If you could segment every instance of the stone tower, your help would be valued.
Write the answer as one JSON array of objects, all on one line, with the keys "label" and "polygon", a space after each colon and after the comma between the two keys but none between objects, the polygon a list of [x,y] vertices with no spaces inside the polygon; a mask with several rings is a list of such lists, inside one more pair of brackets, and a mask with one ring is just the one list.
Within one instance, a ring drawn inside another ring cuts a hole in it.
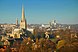
[{"label": "stone tower", "polygon": [[18,26],[18,18],[16,18],[16,26]]},{"label": "stone tower", "polygon": [[25,17],[24,8],[22,5],[22,18],[20,22],[20,29],[27,29],[27,25]]}]

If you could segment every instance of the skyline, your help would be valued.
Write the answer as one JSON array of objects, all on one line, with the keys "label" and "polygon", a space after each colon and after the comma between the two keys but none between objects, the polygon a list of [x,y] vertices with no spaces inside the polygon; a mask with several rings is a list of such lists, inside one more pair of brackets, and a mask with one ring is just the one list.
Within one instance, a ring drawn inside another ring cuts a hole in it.
[{"label": "skyline", "polygon": [[78,24],[78,14],[77,16],[78,12],[78,0],[58,0],[60,1],[56,0],[32,0],[34,1],[30,0],[0,0],[0,23],[15,23],[16,22],[16,18],[18,18],[19,22],[20,22],[22,14],[21,15],[22,11],[22,5],[24,5],[25,14],[25,18],[26,18],[28,24],[46,24],[50,22],[51,20],[52,22],[52,18],[53,19],[57,20],[58,23],[67,24]]}]

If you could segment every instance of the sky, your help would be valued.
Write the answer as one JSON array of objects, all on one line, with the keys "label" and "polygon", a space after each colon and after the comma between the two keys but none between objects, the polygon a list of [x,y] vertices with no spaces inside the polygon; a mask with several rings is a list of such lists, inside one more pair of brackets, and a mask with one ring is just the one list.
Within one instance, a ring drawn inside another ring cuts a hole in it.
[{"label": "sky", "polygon": [[78,24],[78,0],[0,0],[0,23],[15,23],[16,21],[16,19],[17,17],[20,24],[22,9],[22,4],[24,7],[25,13],[25,17],[27,21],[28,24],[47,24],[54,19],[55,19],[57,23],[66,24]]}]

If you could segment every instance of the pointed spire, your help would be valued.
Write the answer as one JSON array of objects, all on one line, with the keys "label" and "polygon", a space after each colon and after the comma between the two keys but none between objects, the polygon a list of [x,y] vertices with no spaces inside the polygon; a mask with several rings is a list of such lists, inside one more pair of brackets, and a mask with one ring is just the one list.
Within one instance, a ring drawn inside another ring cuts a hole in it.
[{"label": "pointed spire", "polygon": [[18,18],[16,18],[16,25],[18,25]]},{"label": "pointed spire", "polygon": [[27,23],[25,17],[24,8],[22,4],[22,18],[20,22],[20,28],[23,29],[21,28],[26,29],[27,29]]},{"label": "pointed spire", "polygon": [[22,21],[26,20],[25,19],[24,8],[22,4]]}]

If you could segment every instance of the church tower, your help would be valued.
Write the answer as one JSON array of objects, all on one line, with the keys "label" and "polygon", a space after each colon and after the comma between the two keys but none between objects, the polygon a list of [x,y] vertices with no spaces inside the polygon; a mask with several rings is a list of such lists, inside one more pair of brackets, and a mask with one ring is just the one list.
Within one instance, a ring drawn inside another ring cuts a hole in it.
[{"label": "church tower", "polygon": [[16,26],[18,26],[18,18],[16,18]]},{"label": "church tower", "polygon": [[24,7],[22,5],[22,18],[20,22],[20,29],[27,29],[27,25],[24,12]]}]

